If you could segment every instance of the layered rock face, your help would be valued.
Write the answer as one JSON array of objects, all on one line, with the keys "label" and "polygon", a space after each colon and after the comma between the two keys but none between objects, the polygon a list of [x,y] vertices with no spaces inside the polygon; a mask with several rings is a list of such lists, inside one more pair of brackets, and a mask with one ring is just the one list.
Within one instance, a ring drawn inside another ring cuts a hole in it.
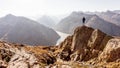
[{"label": "layered rock face", "polygon": [[13,44],[4,42],[0,42],[0,66],[4,68],[120,68],[120,38],[110,36],[97,29],[94,29],[90,27],[83,26],[81,27],[76,28],[73,35],[67,37],[63,42],[58,45],[60,46],[31,46],[19,44]]}]

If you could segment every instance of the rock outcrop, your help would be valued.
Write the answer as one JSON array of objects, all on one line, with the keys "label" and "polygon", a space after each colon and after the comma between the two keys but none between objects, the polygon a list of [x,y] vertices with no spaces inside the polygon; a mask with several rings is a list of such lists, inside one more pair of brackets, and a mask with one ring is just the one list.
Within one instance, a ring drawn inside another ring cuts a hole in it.
[{"label": "rock outcrop", "polygon": [[[58,49],[64,49],[59,51],[61,51],[60,54],[61,52],[60,56],[61,58],[65,58],[66,57],[62,55],[66,55],[67,60],[69,56],[70,57],[69,60],[80,61],[87,61],[96,57],[98,57],[99,53],[101,53],[105,47],[109,39],[110,40],[112,37],[104,33],[97,29],[93,30],[95,29],[89,27],[83,26],[81,27],[76,28],[76,30],[74,32],[73,36],[68,36],[68,38],[64,39],[66,40],[62,42],[59,47],[61,47]],[[70,52],[67,52],[68,51]]]},{"label": "rock outcrop", "polygon": [[27,68],[31,68],[29,67],[36,68],[40,68],[38,61],[38,60],[33,54],[25,52],[24,50],[21,50],[17,52],[16,53],[14,56],[13,55],[9,63],[8,64],[8,68],[23,68],[21,67]]},{"label": "rock outcrop", "polygon": [[[90,28],[90,27],[83,26],[81,27],[76,28],[73,35],[72,36],[68,36],[60,45],[57,51],[58,52],[59,50],[58,56],[59,54],[60,59],[66,60],[69,61],[75,61],[84,62],[93,61],[91,62],[89,63],[92,64],[90,63],[95,64],[102,62],[100,63],[104,62],[120,62],[119,59],[120,61],[120,55],[119,55],[120,53],[119,46],[120,48],[119,44],[120,38],[113,37],[108,35],[97,29]],[[108,63],[104,63],[106,64]],[[70,52],[67,52],[68,51]]]},{"label": "rock outcrop", "polygon": [[52,51],[52,47],[50,48],[49,46],[50,50],[48,52],[47,48],[49,48],[44,46],[38,47],[25,45],[17,44],[8,43],[4,42],[0,42],[0,68],[41,68],[43,65],[52,64],[56,61],[56,58],[52,55],[54,54],[50,54]]}]

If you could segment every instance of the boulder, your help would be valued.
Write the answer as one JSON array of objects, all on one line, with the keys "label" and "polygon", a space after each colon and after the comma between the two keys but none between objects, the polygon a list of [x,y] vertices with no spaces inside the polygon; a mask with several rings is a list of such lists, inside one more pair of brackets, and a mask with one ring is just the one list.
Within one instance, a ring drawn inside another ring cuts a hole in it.
[{"label": "boulder", "polygon": [[101,54],[100,53],[99,60],[110,62],[116,61],[116,60],[120,59],[120,38],[114,38],[110,40],[109,41]]}]

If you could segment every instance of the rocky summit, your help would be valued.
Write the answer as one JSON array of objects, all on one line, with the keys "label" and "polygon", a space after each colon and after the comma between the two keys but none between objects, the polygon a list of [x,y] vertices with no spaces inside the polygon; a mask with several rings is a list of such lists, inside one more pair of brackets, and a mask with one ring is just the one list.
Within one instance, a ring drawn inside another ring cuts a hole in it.
[{"label": "rocky summit", "polygon": [[120,68],[120,38],[118,37],[113,37],[108,35],[97,29],[94,29],[90,27],[82,26],[81,27],[77,27],[74,31],[74,34],[70,36],[69,36],[62,42],[57,46],[32,46],[21,44],[10,43],[2,41],[0,43],[0,68]]}]

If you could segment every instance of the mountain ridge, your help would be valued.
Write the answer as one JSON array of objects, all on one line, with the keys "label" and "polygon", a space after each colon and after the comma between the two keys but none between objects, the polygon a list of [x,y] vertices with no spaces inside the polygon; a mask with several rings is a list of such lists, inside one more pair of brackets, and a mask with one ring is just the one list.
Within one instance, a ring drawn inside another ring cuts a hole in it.
[{"label": "mountain ridge", "polygon": [[[1,29],[0,29],[2,34],[1,35],[2,40],[10,42],[21,43],[33,45],[55,45],[57,40],[58,38],[59,40],[59,36],[58,35],[53,29],[49,28],[46,27],[38,23],[37,22],[24,17],[20,17],[18,16],[19,17],[10,14],[2,18],[1,19],[0,21]],[[53,38],[52,40],[50,39]],[[45,41],[47,42],[44,42]]]},{"label": "mountain ridge", "polygon": [[[104,32],[110,35],[115,36],[119,36],[119,29],[120,31],[119,27],[120,27],[118,24],[119,24],[119,14],[117,13],[112,12],[114,11],[108,11],[106,12],[90,12],[92,13],[88,12],[90,13],[84,12],[74,12],[72,13],[67,17],[61,20],[62,21],[58,23],[56,27],[56,30],[60,31],[65,33],[72,34],[75,28],[79,26],[82,26],[83,25],[82,20],[83,17],[87,18],[86,19],[86,21],[84,25],[88,25],[89,23],[89,22],[93,21],[93,18],[95,22],[95,19],[96,19],[100,22],[101,22],[102,25],[99,26],[98,24],[95,23],[97,23],[97,21],[90,25],[91,26],[95,26],[93,28],[97,27],[95,28],[99,29]],[[101,16],[103,13],[103,17],[105,14],[107,17],[104,18],[110,17],[108,18],[111,18],[107,20],[105,19]],[[107,30],[105,29],[102,28],[107,28]],[[111,19],[112,21],[113,22],[110,21]],[[114,31],[116,32],[111,32]],[[111,15],[109,16],[107,15]],[[98,17],[96,18],[94,17]],[[94,25],[96,24],[96,26]],[[109,25],[111,26],[108,26]]]}]

